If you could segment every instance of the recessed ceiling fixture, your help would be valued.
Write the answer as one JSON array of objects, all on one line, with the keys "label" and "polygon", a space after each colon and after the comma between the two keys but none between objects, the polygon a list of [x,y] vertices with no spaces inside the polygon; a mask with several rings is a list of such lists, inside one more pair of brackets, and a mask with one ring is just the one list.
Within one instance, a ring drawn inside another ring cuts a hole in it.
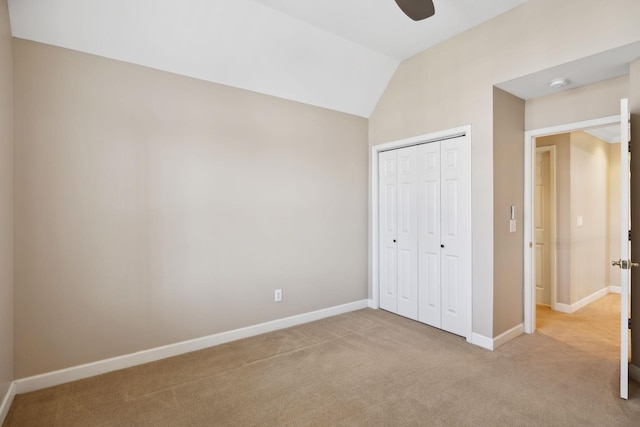
[{"label": "recessed ceiling fixture", "polygon": [[556,89],[559,88],[563,88],[569,85],[570,81],[568,78],[557,78],[550,80],[548,83],[549,87]]}]

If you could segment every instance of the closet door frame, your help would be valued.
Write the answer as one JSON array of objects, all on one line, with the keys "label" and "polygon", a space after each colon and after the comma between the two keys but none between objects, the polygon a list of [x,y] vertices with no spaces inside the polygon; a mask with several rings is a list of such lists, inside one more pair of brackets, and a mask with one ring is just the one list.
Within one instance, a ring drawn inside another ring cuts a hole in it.
[{"label": "closet door frame", "polygon": [[[435,142],[458,137],[464,137],[469,145],[471,142],[471,125],[464,126],[385,143],[372,146],[370,152],[370,220],[369,239],[371,243],[369,247],[370,270],[369,275],[369,287],[371,294],[370,307],[376,309],[380,308],[379,290],[380,292],[379,261],[379,217],[378,213],[379,199],[379,186],[378,179],[379,173],[378,156],[380,152],[426,143]],[[467,304],[467,332],[465,336],[467,342],[472,342],[472,295],[471,280],[469,280],[467,292],[469,296]],[[468,259],[471,259],[471,248],[469,247]]]}]

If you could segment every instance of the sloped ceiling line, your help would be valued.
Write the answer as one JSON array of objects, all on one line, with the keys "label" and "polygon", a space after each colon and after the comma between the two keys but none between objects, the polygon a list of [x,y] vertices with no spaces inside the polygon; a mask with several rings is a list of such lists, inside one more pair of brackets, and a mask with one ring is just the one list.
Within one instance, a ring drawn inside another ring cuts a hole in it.
[{"label": "sloped ceiling line", "polygon": [[393,0],[55,0],[8,0],[12,32],[16,37],[133,63],[153,68],[365,117],[369,117],[395,71],[402,60],[525,2],[527,0],[494,0],[487,2],[472,0],[435,0],[436,16],[417,23],[410,20],[399,10]]}]

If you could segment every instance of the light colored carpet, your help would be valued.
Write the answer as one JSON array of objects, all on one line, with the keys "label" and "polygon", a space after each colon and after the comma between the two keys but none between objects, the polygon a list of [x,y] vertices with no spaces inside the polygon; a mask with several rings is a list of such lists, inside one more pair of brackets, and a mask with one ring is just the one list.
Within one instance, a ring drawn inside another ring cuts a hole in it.
[{"label": "light colored carpet", "polygon": [[461,338],[380,310],[367,309],[165,360],[35,392],[16,396],[4,426],[284,426],[401,426],[405,425],[458,426],[640,426],[640,390],[636,383],[630,384],[631,400],[618,399],[617,295],[610,295],[570,316],[539,308],[537,334],[520,336],[492,353],[469,344]]}]

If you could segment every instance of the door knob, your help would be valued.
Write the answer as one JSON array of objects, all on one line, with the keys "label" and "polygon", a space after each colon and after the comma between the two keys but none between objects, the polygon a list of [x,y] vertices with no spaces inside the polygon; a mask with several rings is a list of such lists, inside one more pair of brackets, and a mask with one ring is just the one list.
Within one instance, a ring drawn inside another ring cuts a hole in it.
[{"label": "door knob", "polygon": [[613,266],[618,266],[622,269],[627,269],[640,267],[639,263],[632,262],[629,260],[619,260],[617,261],[612,261],[611,264]]}]

